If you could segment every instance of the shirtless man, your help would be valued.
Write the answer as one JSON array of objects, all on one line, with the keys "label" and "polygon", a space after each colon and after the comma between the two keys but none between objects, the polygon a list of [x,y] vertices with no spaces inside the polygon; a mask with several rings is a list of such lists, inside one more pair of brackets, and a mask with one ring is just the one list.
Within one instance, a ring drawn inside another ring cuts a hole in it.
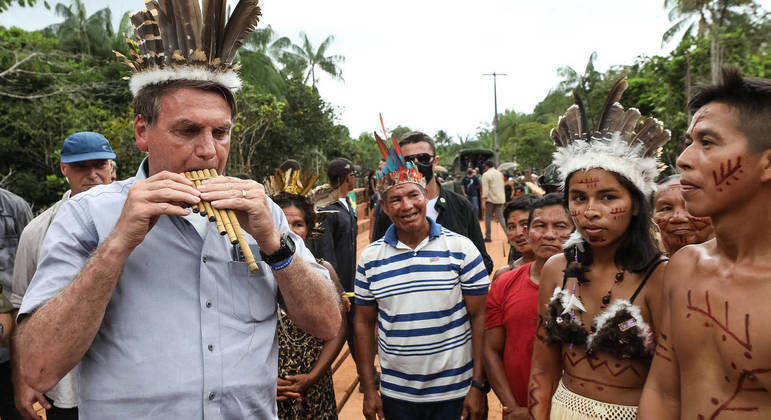
[{"label": "shirtless man", "polygon": [[676,162],[683,171],[683,194],[688,211],[695,216],[711,216],[717,237],[703,244],[686,246],[673,256],[665,274],[664,300],[665,304],[662,325],[658,330],[658,346],[640,404],[639,419],[712,419],[717,418],[766,419],[771,416],[771,308],[767,303],[771,295],[771,151],[771,79],[741,78],[736,72],[727,71],[721,84],[704,90],[691,101],[690,106],[697,111],[686,134],[686,147]]},{"label": "shirtless man", "polygon": [[663,250],[669,257],[682,247],[692,244],[700,244],[714,237],[714,230],[709,217],[697,217],[690,214],[686,208],[682,193],[683,186],[680,182],[682,175],[678,174],[669,177],[659,184],[653,200],[654,213],[653,218],[660,230]]}]

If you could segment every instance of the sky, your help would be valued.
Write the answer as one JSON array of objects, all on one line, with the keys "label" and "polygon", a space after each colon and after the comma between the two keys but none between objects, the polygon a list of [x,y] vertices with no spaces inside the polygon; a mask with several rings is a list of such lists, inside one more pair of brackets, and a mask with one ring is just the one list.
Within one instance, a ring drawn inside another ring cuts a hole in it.
[{"label": "sky", "polygon": [[[603,72],[613,65],[632,64],[638,56],[666,55],[675,46],[674,42],[662,47],[661,36],[670,25],[662,0],[481,0],[472,1],[440,0],[396,0],[382,1],[360,0],[262,0],[263,15],[258,26],[271,25],[274,30],[299,44],[299,31],[304,31],[316,48],[329,34],[335,37],[327,53],[346,56],[342,68],[344,83],[321,75],[317,86],[323,98],[335,108],[337,122],[348,127],[352,136],[379,129],[378,113],[382,113],[388,130],[400,125],[434,134],[441,129],[456,138],[474,135],[480,126],[490,125],[494,115],[493,78],[482,74],[495,72],[507,74],[497,78],[498,113],[508,110],[529,113],[560,80],[556,70],[562,66],[570,66],[582,73],[592,51],[598,52],[596,68]],[[0,25],[35,30],[63,20],[41,4],[31,8],[13,7],[0,15]],[[122,13],[142,9],[143,0],[84,0],[89,14],[107,6],[111,8],[116,27]],[[759,1],[768,11],[771,0]]]}]

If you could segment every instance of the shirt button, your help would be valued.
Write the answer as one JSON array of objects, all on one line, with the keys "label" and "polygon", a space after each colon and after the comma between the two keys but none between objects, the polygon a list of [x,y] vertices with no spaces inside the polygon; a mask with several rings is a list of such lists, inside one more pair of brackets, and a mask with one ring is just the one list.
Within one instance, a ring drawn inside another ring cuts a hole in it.
[{"label": "shirt button", "polygon": [[210,301],[206,301],[205,305],[207,309],[208,308],[211,308],[212,304],[212,302]]},{"label": "shirt button", "polygon": [[207,257],[205,256],[203,257],[202,258],[202,262],[205,263],[207,262]]},{"label": "shirt button", "polygon": [[208,345],[208,350],[211,352],[213,352],[214,346],[211,344]]},{"label": "shirt button", "polygon": [[214,400],[215,396],[216,398],[216,393],[214,392],[210,392],[208,396],[209,401],[210,400]]}]

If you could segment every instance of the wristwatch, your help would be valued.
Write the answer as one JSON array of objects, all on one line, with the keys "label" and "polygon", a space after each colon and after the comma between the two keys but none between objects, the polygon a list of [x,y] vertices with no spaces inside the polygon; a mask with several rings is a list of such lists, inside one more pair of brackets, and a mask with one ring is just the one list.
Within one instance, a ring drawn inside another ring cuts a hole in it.
[{"label": "wristwatch", "polygon": [[260,254],[264,262],[270,265],[274,265],[283,262],[295,253],[295,243],[287,233],[281,233],[280,248],[270,255],[265,254],[261,249]]},{"label": "wristwatch", "polygon": [[484,393],[486,394],[490,392],[491,388],[489,382],[487,381],[479,381],[471,379],[471,386],[478,389]]}]

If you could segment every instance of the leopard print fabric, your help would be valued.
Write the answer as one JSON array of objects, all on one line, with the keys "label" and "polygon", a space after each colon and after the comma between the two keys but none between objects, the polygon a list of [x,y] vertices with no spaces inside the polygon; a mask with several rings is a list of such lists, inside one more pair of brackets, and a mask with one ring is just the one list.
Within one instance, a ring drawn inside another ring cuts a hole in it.
[{"label": "leopard print fabric", "polygon": [[[303,373],[309,373],[320,355],[324,342],[318,339],[296,327],[284,310],[279,310],[279,320],[277,324],[277,335],[279,339],[278,368],[278,377],[283,377]],[[278,417],[283,420],[328,419],[337,419],[337,409],[331,371],[328,369],[317,382],[306,390],[301,401],[294,400],[278,401]]]}]

